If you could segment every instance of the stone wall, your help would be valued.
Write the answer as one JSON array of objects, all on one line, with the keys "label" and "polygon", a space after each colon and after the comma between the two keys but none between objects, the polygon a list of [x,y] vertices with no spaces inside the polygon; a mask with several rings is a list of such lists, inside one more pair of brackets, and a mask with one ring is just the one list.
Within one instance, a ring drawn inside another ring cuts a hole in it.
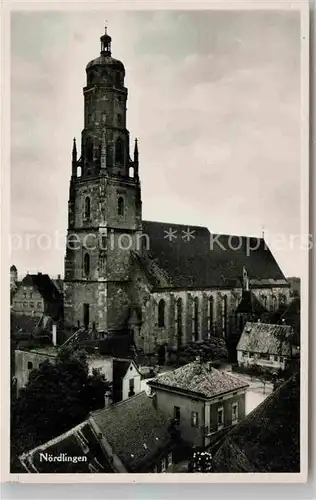
[{"label": "stone wall", "polygon": [[[147,354],[156,352],[160,345],[166,344],[170,347],[176,348],[178,344],[177,332],[178,324],[176,306],[178,299],[182,299],[181,338],[181,344],[184,345],[193,340],[192,333],[194,329],[194,300],[198,298],[198,339],[201,340],[214,333],[227,338],[237,327],[235,313],[242,296],[242,289],[224,290],[203,290],[154,292],[150,294],[148,287],[141,287],[141,281],[139,277],[138,287],[134,284],[134,292],[137,296],[142,307],[142,323],[135,339],[137,347],[143,350]],[[279,307],[281,301],[289,302],[289,288],[272,288],[270,289],[256,289],[252,290],[261,302],[266,305],[270,312]],[[165,327],[158,327],[158,307],[160,299],[165,301]],[[226,315],[224,315],[225,307],[225,300],[227,304]],[[212,296],[213,303],[209,302]]]}]

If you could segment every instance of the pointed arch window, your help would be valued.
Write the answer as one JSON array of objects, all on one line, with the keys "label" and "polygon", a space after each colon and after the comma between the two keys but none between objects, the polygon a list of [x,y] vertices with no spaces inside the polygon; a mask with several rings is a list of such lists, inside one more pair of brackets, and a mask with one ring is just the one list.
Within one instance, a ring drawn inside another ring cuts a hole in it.
[{"label": "pointed arch window", "polygon": [[192,338],[195,342],[196,341],[198,340],[199,330],[198,326],[199,318],[199,298],[197,297],[195,297],[193,303],[193,307],[192,330]]},{"label": "pointed arch window", "polygon": [[182,298],[178,298],[176,304],[176,328],[178,339],[178,345],[181,345],[182,329],[182,321],[183,303]]},{"label": "pointed arch window", "polygon": [[124,203],[124,199],[121,195],[118,199],[118,207],[117,205],[118,214],[119,216],[123,216],[124,214],[124,208],[125,210]]},{"label": "pointed arch window", "polygon": [[208,332],[208,336],[212,336],[211,335],[213,332],[214,311],[214,300],[213,296],[210,296],[208,300],[208,317],[207,315],[208,321],[207,319],[208,324],[207,328]]},{"label": "pointed arch window", "polygon": [[159,301],[158,308],[158,327],[165,327],[165,303],[164,299],[162,299]]},{"label": "pointed arch window", "polygon": [[85,219],[90,219],[91,213],[91,201],[89,196],[88,195],[85,199],[84,213]]},{"label": "pointed arch window", "polygon": [[118,164],[124,164],[124,144],[122,139],[120,138],[119,137],[116,141],[115,146],[115,162]]},{"label": "pointed arch window", "polygon": [[90,257],[88,253],[87,252],[84,256],[84,274],[87,278],[89,276],[90,270]]}]

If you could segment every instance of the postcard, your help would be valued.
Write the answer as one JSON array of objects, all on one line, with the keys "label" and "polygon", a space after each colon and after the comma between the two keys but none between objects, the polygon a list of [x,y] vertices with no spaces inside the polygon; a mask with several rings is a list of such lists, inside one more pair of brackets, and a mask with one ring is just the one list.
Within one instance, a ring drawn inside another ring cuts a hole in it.
[{"label": "postcard", "polygon": [[313,243],[308,228],[308,110],[308,2],[226,2],[198,4],[112,4],[76,3],[7,5],[7,60],[10,70],[5,91],[8,120],[8,182],[11,224],[7,229],[10,246],[7,269],[7,324],[4,316],[3,336],[7,391],[8,450],[5,462],[8,480],[23,482],[305,482],[307,477],[308,253]]}]

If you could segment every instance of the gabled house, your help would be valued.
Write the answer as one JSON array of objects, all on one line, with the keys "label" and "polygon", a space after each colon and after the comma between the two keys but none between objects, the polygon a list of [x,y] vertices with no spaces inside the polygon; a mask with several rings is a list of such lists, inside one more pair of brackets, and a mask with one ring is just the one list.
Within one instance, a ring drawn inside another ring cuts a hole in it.
[{"label": "gabled house", "polygon": [[41,317],[43,314],[51,317],[55,320],[61,319],[63,315],[63,297],[59,290],[47,274],[37,273],[39,274],[27,274],[21,282],[19,287],[12,299],[12,310],[15,314],[19,314],[29,316]]},{"label": "gabled house", "polygon": [[214,443],[234,425],[245,417],[245,396],[248,385],[244,382],[229,373],[223,372],[214,368],[208,363],[203,363],[198,360],[172,371],[167,372],[148,382],[157,406],[169,418],[174,418],[178,423],[182,440],[190,446],[206,447]]},{"label": "gabled house", "polygon": [[258,322],[254,323],[248,322],[246,324],[237,347],[237,358],[239,367],[249,368],[250,367],[259,366],[263,369],[274,372],[280,370],[285,370],[287,365],[287,361],[292,359],[292,357],[296,355],[297,351],[295,345],[293,345],[294,337],[294,331],[292,327],[288,325],[276,325]]},{"label": "gabled house", "polygon": [[32,450],[20,456],[20,461],[27,472],[38,473],[69,473],[73,472],[100,473],[121,473],[166,472],[172,467],[174,444],[168,421],[163,414],[155,406],[153,399],[143,392],[117,404],[92,412],[86,421],[67,432]]}]

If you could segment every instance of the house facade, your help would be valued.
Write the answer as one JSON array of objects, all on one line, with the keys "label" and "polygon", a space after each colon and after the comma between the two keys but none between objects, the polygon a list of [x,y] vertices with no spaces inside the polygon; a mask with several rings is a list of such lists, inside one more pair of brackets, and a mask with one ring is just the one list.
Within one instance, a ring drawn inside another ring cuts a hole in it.
[{"label": "house facade", "polygon": [[272,372],[286,369],[288,361],[292,359],[297,353],[297,348],[293,345],[294,335],[293,327],[288,325],[276,325],[258,322],[254,323],[248,322],[246,324],[237,347],[237,354],[238,366],[242,368],[260,367],[261,369]]},{"label": "house facade", "polygon": [[245,417],[245,397],[248,386],[232,375],[215,369],[208,364],[197,361],[161,375],[155,379],[148,382],[157,406],[168,418],[175,419],[178,423],[182,440],[190,445],[205,448],[214,442]]},{"label": "house facade", "polygon": [[[128,90],[125,86],[125,69],[123,63],[112,57],[111,38],[106,32],[101,37],[101,55],[89,62],[86,68],[87,81],[84,90],[84,126],[81,139],[81,152],[77,152],[76,141],[73,147],[68,209],[68,234],[65,261],[64,295],[65,299],[65,321],[69,328],[69,334],[80,327],[103,334],[127,334],[132,337],[138,351],[148,354],[157,354],[161,346],[176,347],[217,333],[227,337],[236,330],[236,311],[242,296],[246,268],[252,292],[268,311],[276,310],[280,301],[289,299],[289,285],[263,239],[243,236],[213,234],[205,227],[146,221],[142,218],[141,188],[139,166],[139,152],[137,140],[132,155],[127,120],[126,109]],[[70,244],[73,239],[77,245]]]},{"label": "house facade", "polygon": [[39,318],[44,315],[50,316],[56,320],[61,319],[63,315],[63,297],[59,290],[47,274],[37,273],[39,274],[27,274],[21,282],[19,287],[13,297],[11,309],[16,315],[33,316]]}]

